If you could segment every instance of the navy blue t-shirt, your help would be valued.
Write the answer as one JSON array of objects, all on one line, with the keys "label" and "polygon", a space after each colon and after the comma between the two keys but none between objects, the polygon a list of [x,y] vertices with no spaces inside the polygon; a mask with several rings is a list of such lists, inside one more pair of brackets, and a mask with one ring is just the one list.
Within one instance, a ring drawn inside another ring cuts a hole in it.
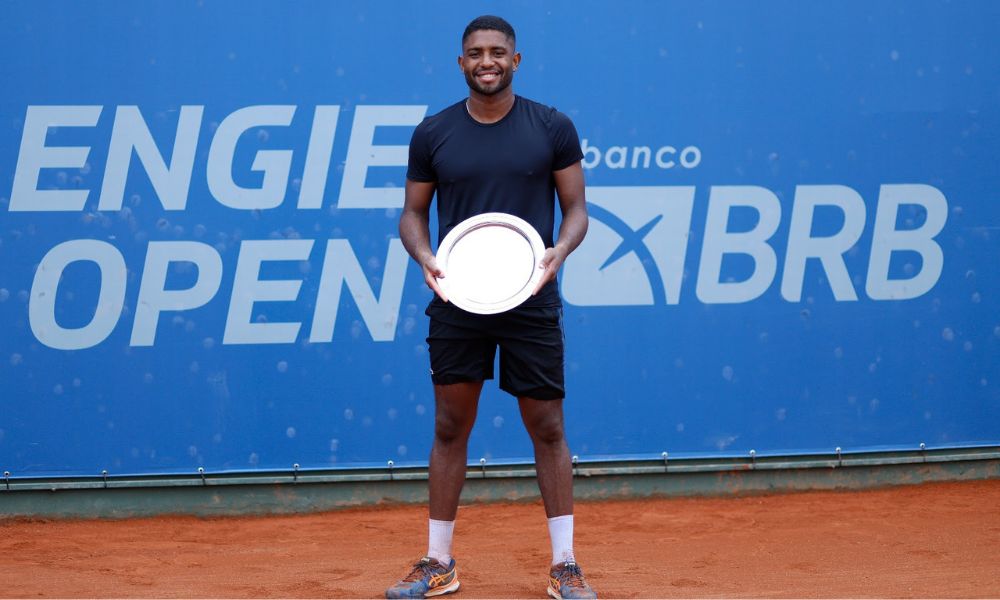
[{"label": "navy blue t-shirt", "polygon": [[[555,109],[515,95],[514,106],[499,122],[486,124],[478,122],[469,115],[463,100],[422,121],[415,130],[409,145],[408,180],[436,183],[439,244],[452,228],[466,219],[487,212],[504,212],[523,218],[537,230],[547,248],[554,246],[555,183],[553,173],[580,161],[583,157],[577,132],[570,119]],[[561,304],[556,283],[552,281],[521,306],[557,306]]]}]

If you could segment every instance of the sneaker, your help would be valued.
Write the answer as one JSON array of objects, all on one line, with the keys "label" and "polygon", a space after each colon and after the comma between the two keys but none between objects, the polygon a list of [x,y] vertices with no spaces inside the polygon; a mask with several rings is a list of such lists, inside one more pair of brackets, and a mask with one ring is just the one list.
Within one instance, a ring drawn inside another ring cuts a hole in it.
[{"label": "sneaker", "polygon": [[424,557],[414,564],[409,574],[386,591],[386,598],[425,598],[456,592],[459,588],[460,584],[458,580],[455,559],[451,560],[449,565],[445,566],[435,559],[428,557]]},{"label": "sneaker", "polygon": [[582,571],[577,563],[568,561],[553,566],[550,571],[549,582],[547,590],[549,596],[556,599],[597,599],[597,594],[586,582]]}]

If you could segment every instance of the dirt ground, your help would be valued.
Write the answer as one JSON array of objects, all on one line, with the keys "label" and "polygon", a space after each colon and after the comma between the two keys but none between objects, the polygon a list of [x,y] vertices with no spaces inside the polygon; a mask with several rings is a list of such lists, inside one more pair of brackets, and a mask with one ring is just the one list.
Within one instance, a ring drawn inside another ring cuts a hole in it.
[{"label": "dirt ground", "polygon": [[[601,598],[728,597],[1000,597],[1000,480],[908,486],[861,492],[816,492],[734,498],[691,498],[577,503],[576,549],[579,562]],[[0,521],[0,597],[316,597],[377,597],[425,551],[426,511],[420,506],[396,506],[291,516],[235,518],[170,517],[113,521]],[[550,552],[542,507],[534,504],[464,505],[459,512],[454,550],[462,586],[456,598],[543,598]]]}]

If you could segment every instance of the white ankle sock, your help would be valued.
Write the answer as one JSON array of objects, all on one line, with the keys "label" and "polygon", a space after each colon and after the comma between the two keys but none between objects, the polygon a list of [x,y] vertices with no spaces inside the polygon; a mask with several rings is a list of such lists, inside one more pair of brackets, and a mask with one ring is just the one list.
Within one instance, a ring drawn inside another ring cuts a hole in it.
[{"label": "white ankle sock", "polygon": [[552,550],[552,564],[560,564],[564,562],[575,562],[573,547],[573,514],[549,518],[548,525]]},{"label": "white ankle sock", "polygon": [[455,521],[444,521],[429,519],[429,538],[427,556],[435,559],[444,565],[450,564],[451,558],[451,550]]}]

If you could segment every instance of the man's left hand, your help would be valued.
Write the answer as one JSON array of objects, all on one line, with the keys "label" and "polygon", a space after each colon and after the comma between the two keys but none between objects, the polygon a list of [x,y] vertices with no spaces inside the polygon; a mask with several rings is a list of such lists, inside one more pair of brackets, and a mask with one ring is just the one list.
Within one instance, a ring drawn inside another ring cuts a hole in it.
[{"label": "man's left hand", "polygon": [[532,292],[533,296],[537,294],[546,284],[556,278],[558,272],[567,255],[558,247],[547,248],[542,259],[539,263],[538,268],[544,270],[544,273]]}]

